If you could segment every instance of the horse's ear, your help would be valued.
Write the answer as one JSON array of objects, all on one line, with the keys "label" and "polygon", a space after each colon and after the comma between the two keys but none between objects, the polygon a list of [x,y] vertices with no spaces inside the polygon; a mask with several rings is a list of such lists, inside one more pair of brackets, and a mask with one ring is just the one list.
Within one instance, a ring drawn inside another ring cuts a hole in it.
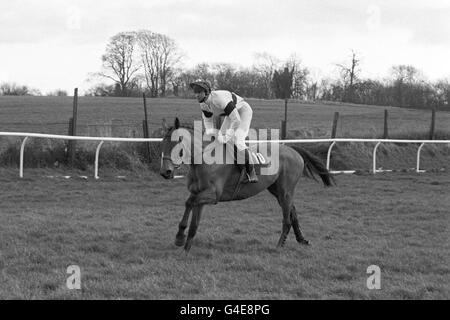
[{"label": "horse's ear", "polygon": [[180,126],[180,122],[177,116],[175,119],[175,124],[174,122],[175,129],[178,129]]},{"label": "horse's ear", "polygon": [[162,123],[162,127],[165,132],[168,131],[167,123],[166,122],[165,118],[163,118]]}]

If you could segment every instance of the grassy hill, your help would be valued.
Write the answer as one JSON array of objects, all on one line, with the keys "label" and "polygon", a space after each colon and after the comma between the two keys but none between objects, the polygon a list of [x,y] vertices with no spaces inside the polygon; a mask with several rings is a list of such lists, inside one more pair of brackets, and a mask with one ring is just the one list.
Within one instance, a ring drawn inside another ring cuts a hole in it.
[{"label": "grassy hill", "polygon": [[[384,109],[389,110],[389,129],[390,137],[404,139],[427,139],[430,125],[431,112],[427,110],[317,102],[311,103],[293,101],[289,103],[288,118],[288,136],[292,138],[330,138],[333,115],[337,110],[340,114],[337,133],[337,137],[348,138],[374,138],[383,136]],[[141,137],[144,114],[142,99],[138,98],[80,97],[78,108],[78,135],[95,136]],[[0,101],[0,131],[33,132],[59,134],[66,134],[68,130],[68,121],[72,114],[72,97],[11,97],[1,96]],[[160,130],[163,118],[171,123],[176,116],[184,122],[190,123],[201,118],[199,108],[196,100],[178,99],[148,99],[150,131]],[[27,145],[26,158],[26,166],[46,166],[64,162],[64,142],[34,140]],[[356,144],[339,145],[333,155],[332,167],[338,169],[370,168],[372,145]],[[116,145],[102,147],[102,164],[120,168],[146,167],[140,163],[144,156],[144,148],[140,145]],[[284,102],[280,100],[266,100],[248,99],[254,111],[252,126],[256,128],[280,128],[280,122],[284,117]],[[387,145],[380,148],[380,167],[408,168],[413,167],[417,146],[405,146]],[[448,163],[449,147],[430,146],[424,149],[424,166],[445,167]],[[16,164],[18,157],[18,139],[0,138],[0,165]],[[439,111],[436,120],[437,139],[450,139],[450,112]],[[89,168],[93,162],[94,143],[79,143],[79,167],[83,169]],[[310,147],[323,158],[327,145]],[[159,150],[154,145],[154,157],[159,156]]]}]

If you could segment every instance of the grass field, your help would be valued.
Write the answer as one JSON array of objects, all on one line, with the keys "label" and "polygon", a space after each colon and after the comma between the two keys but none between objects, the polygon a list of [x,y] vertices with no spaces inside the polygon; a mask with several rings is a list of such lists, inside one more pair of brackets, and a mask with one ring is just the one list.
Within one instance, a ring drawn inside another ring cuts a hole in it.
[{"label": "grass field", "polygon": [[[291,136],[306,137],[330,137],[332,120],[335,111],[340,111],[340,119],[337,133],[338,137],[377,137],[383,134],[384,109],[389,109],[389,125],[391,134],[404,136],[413,133],[425,133],[429,132],[431,115],[430,111],[400,108],[357,105],[291,102],[289,106],[288,119],[288,127]],[[17,131],[66,134],[68,130],[68,121],[72,114],[72,97],[12,97],[0,96],[0,131]],[[142,121],[144,117],[142,98],[121,98],[79,97],[79,123],[78,134],[83,135],[98,135],[131,136],[133,130],[137,136],[142,135]],[[148,99],[150,130],[160,129],[163,117],[172,123],[174,116],[179,116],[183,122],[190,122],[201,119],[198,105],[195,100],[177,99]],[[248,99],[254,110],[252,126],[256,128],[280,128],[280,122],[284,117],[284,102],[280,100],[262,100]],[[450,112],[440,111],[436,120],[436,129],[450,134]],[[116,127],[112,132],[108,128],[114,119]],[[103,123],[109,125],[104,127],[97,125]]]},{"label": "grass field", "polygon": [[[24,180],[17,179],[17,171],[0,168],[0,298],[115,299],[219,299],[326,299],[330,298],[361,299],[450,299],[449,237],[450,173],[429,174],[381,174],[374,176],[337,176],[338,187],[326,189],[314,181],[302,179],[297,189],[295,201],[300,215],[300,223],[306,238],[313,242],[310,247],[298,246],[291,232],[285,248],[279,250],[275,248],[281,229],[281,212],[274,198],[267,191],[252,199],[206,207],[191,254],[186,258],[181,250],[172,244],[183,209],[183,201],[187,193],[184,179],[167,181],[150,172],[118,179],[119,172],[106,173],[100,181],[79,179],[47,178],[46,175],[62,175],[74,173],[29,169]],[[82,290],[75,291],[66,289],[66,267],[80,265]],[[366,289],[367,267],[374,264],[381,268],[381,290]]]},{"label": "grass field", "polygon": [[[296,201],[304,234],[313,244],[309,247],[299,247],[290,233],[285,249],[275,249],[281,230],[281,212],[274,198],[265,192],[252,199],[207,207],[191,252],[187,258],[173,243],[187,193],[184,179],[166,182],[137,159],[140,152],[123,145],[102,148],[100,160],[100,180],[76,178],[64,179],[66,175],[92,177],[93,152],[81,152],[83,170],[75,171],[52,164],[63,155],[64,146],[38,139],[28,142],[25,154],[25,179],[18,179],[18,141],[0,137],[0,298],[125,299],[205,299],[322,299],[337,298],[362,299],[450,299],[449,239],[450,175],[449,171],[423,174],[402,173],[349,176],[338,176],[338,186],[327,190],[313,181],[302,180],[297,190]],[[288,133],[293,137],[329,137],[334,111],[340,111],[338,137],[379,137],[383,130],[384,107],[351,105],[290,103]],[[68,120],[72,114],[72,99],[49,97],[0,97],[0,130],[66,134]],[[143,111],[141,99],[103,98],[79,98],[79,135],[140,136]],[[428,111],[388,108],[390,112],[390,134],[399,138],[423,138],[427,136],[431,115]],[[186,123],[200,118],[197,104],[192,100],[170,99],[149,99],[151,130],[159,129],[162,120],[178,116]],[[333,169],[369,169],[373,145],[351,144],[336,145],[332,160]],[[379,148],[379,168],[414,168],[417,146],[404,147],[390,144]],[[249,100],[255,111],[253,123],[254,128],[278,128],[284,115],[283,102],[277,101]],[[422,168],[450,168],[450,147],[426,146],[422,155]],[[74,291],[66,289],[66,267],[76,264],[82,268],[82,291]],[[381,267],[381,290],[366,289],[367,267],[374,264]],[[438,138],[450,139],[450,112],[439,112],[437,119]],[[45,157],[42,165],[48,169],[34,169]],[[316,150],[323,159],[324,148]]]},{"label": "grass field", "polygon": [[[389,110],[389,129],[391,137],[402,139],[428,139],[431,115],[429,111],[399,108],[341,104],[320,102],[321,103],[290,102],[289,107],[288,135],[292,138],[326,138],[331,136],[331,123],[335,111],[340,111],[337,137],[357,137],[374,138],[383,136],[384,108]],[[44,133],[67,134],[68,120],[72,115],[72,97],[11,97],[1,96],[0,101],[0,131],[39,132]],[[100,136],[141,137],[142,132],[143,107],[141,98],[125,98],[79,97],[78,135]],[[170,123],[176,115],[187,123],[200,119],[198,104],[192,99],[148,99],[150,124],[150,130],[159,132],[163,118]],[[25,167],[52,167],[54,163],[64,163],[64,143],[45,139],[30,139],[25,152]],[[371,167],[372,144],[365,145],[358,143],[352,144],[339,144],[333,151],[332,168],[337,170],[366,169]],[[127,144],[110,148],[111,144],[106,144],[102,148],[101,167],[106,166],[120,169],[146,166],[138,161],[144,157],[145,151],[142,146]],[[393,145],[384,144],[379,148],[379,166],[386,169],[409,169],[415,167],[415,159],[418,145]],[[284,115],[284,103],[279,100],[270,101],[249,99],[255,111],[252,123],[253,128],[279,128]],[[427,145],[424,150],[422,163],[424,169],[436,169],[447,168],[449,164],[450,148],[446,146]],[[5,166],[17,165],[21,139],[0,137],[0,163]],[[93,160],[96,143],[79,142],[80,159],[78,167],[92,169]],[[439,111],[436,119],[437,139],[450,139],[450,112]],[[311,150],[325,159],[327,145],[315,145]],[[155,149],[155,156],[159,155],[159,151]]]}]

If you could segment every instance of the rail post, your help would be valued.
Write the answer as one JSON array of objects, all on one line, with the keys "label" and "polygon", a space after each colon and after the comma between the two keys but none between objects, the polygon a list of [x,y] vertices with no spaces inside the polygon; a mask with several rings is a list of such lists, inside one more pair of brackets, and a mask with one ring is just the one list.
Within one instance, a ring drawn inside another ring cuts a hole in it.
[{"label": "rail post", "polygon": [[426,171],[424,170],[420,170],[420,157],[421,151],[425,144],[426,143],[422,143],[419,147],[418,150],[417,155],[417,159],[416,172],[418,173]]},{"label": "rail post", "polygon": [[376,158],[377,150],[379,146],[381,143],[381,141],[379,141],[376,145],[373,152],[373,174],[376,174],[377,171],[376,166]]},{"label": "rail post", "polygon": [[104,141],[101,141],[98,145],[96,149],[95,160],[95,173],[94,175],[95,179],[99,179],[98,173],[99,159],[99,155],[100,149]]},{"label": "rail post", "polygon": [[21,144],[20,155],[20,161],[19,168],[20,166],[19,172],[20,170],[19,174],[20,178],[23,178],[24,155],[24,151],[25,145],[28,139],[28,137],[25,137]]},{"label": "rail post", "polygon": [[332,149],[336,143],[336,141],[333,141],[331,145],[329,146],[327,156],[327,162],[326,167],[329,172],[330,169],[331,153]]}]

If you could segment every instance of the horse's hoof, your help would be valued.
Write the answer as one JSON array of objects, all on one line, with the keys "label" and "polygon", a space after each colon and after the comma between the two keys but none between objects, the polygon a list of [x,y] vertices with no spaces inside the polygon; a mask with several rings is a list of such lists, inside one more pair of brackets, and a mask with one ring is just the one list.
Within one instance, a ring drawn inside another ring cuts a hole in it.
[{"label": "horse's hoof", "polygon": [[185,244],[186,238],[186,236],[177,237],[179,236],[177,236],[175,240],[175,245],[179,247],[181,247]]},{"label": "horse's hoof", "polygon": [[191,248],[192,244],[192,242],[190,241],[188,241],[185,243],[184,250],[186,254],[186,256],[189,252]]},{"label": "horse's hoof", "polygon": [[285,243],[284,242],[280,242],[277,244],[277,248],[283,248]]},{"label": "horse's hoof", "polygon": [[189,253],[183,250],[178,253],[178,257],[181,259],[185,259],[184,260],[188,258],[189,257]]},{"label": "horse's hoof", "polygon": [[310,242],[308,240],[304,239],[303,239],[299,241],[298,240],[299,244],[304,245],[310,245]]}]

